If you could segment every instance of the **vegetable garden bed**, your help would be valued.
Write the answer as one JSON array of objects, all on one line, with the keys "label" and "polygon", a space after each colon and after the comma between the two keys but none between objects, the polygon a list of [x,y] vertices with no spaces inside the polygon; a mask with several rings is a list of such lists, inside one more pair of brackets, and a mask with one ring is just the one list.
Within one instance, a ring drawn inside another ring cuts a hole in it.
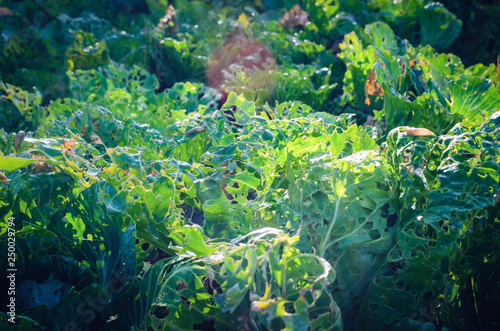
[{"label": "vegetable garden bed", "polygon": [[[8,1],[0,2],[2,30],[0,68],[0,264],[6,274],[0,282],[8,297],[0,316],[2,330],[488,330],[499,328],[500,304],[500,42],[484,30],[485,47],[462,52],[457,41],[472,39],[452,10],[465,16],[467,5],[479,17],[500,13],[500,5],[477,1],[448,6],[424,0],[383,1],[283,0],[229,1],[102,0],[98,1]],[[466,27],[493,27],[495,22],[476,22],[472,15],[463,17]],[[467,56],[463,63],[454,51]]]}]

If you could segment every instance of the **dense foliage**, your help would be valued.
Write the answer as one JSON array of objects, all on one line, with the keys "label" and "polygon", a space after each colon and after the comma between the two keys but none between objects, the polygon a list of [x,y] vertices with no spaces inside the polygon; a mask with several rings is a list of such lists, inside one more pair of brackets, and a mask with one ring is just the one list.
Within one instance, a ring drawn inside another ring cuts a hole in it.
[{"label": "dense foliage", "polygon": [[[7,313],[0,312],[1,329],[90,330],[324,330],[491,330],[500,324],[500,68],[498,63],[467,66],[453,53],[470,36],[462,31],[462,21],[442,4],[426,0],[380,1],[288,0],[226,1],[107,0],[95,1],[8,1],[1,2],[0,75],[0,251],[7,252],[9,218],[16,221],[16,324],[9,323]],[[491,58],[499,44],[494,37],[487,48],[466,51],[467,63]],[[470,15],[465,17],[468,30],[474,23]],[[2,254],[1,270],[9,269]],[[486,16],[500,7],[492,4]],[[484,31],[487,40],[495,31]],[[465,12],[458,4],[452,11]]]}]

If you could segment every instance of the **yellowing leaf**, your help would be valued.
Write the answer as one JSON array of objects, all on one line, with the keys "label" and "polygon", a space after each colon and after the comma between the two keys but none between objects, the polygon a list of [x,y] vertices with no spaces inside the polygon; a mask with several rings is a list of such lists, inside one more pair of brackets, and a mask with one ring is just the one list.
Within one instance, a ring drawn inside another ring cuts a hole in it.
[{"label": "yellowing leaf", "polygon": [[107,167],[102,169],[103,171],[108,173],[114,176],[115,175],[121,170],[117,167],[117,165],[113,163],[110,167]]},{"label": "yellowing leaf", "polygon": [[248,27],[249,23],[248,17],[243,13],[239,15],[237,22],[241,24],[245,30]]}]

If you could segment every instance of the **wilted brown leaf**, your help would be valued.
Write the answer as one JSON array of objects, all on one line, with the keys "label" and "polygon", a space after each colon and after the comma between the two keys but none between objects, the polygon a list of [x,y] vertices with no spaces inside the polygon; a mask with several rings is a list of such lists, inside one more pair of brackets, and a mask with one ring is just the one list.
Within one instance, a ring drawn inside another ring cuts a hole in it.
[{"label": "wilted brown leaf", "polygon": [[177,32],[178,27],[176,17],[176,11],[174,7],[170,4],[167,9],[165,16],[161,19],[160,20],[158,24],[158,28],[164,31],[169,34],[173,34],[173,33]]},{"label": "wilted brown leaf", "polygon": [[93,133],[90,138],[93,140],[92,144],[100,144],[104,145],[104,144],[101,139],[97,134]]},{"label": "wilted brown leaf", "polygon": [[30,166],[31,172],[36,174],[40,173],[44,173],[53,172],[55,168],[55,166],[49,163],[48,163],[44,161],[48,159],[47,158],[43,156],[35,154],[31,154],[31,158],[38,161],[34,163]]},{"label": "wilted brown leaf", "polygon": [[74,150],[73,152],[75,141],[76,141],[76,137],[74,137],[69,140],[65,140],[63,141],[63,145],[61,145],[61,153],[64,154],[68,153],[66,154],[74,155]]},{"label": "wilted brown leaf", "polygon": [[425,128],[406,127],[405,130],[408,135],[413,137],[417,137],[430,136],[435,135],[433,132]]},{"label": "wilted brown leaf", "polygon": [[4,175],[4,174],[0,172],[0,179],[1,181],[5,181],[6,182],[10,180]]},{"label": "wilted brown leaf", "polygon": [[0,16],[12,16],[13,14],[13,13],[9,8],[5,7],[0,7]]},{"label": "wilted brown leaf", "polygon": [[32,172],[36,174],[41,173],[46,173],[53,172],[55,168],[55,166],[49,163],[37,161],[38,162],[33,163],[33,170]]},{"label": "wilted brown leaf", "polygon": [[15,138],[14,143],[14,148],[17,153],[19,149],[19,148],[25,137],[25,131],[19,131]]},{"label": "wilted brown leaf", "polygon": [[284,27],[288,29],[292,29],[298,26],[305,26],[309,21],[307,12],[301,9],[299,5],[295,5],[290,11],[285,13],[284,16],[279,19],[279,22],[284,25]]},{"label": "wilted brown leaf", "polygon": [[369,73],[367,79],[365,83],[365,97],[366,95],[365,103],[370,106],[370,102],[369,95],[376,96],[382,96],[384,95],[384,91],[378,82],[376,82],[376,74],[374,69],[372,69]]},{"label": "wilted brown leaf", "polygon": [[184,135],[185,137],[193,135],[198,133],[204,130],[205,128],[205,124],[200,125],[202,126],[198,126],[191,129],[185,132]]}]

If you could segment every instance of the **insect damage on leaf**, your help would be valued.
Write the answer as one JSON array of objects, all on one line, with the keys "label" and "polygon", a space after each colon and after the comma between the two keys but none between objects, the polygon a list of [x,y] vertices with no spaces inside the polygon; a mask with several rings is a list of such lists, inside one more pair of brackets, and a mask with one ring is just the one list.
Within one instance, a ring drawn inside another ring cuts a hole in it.
[{"label": "insect damage on leaf", "polygon": [[366,106],[371,104],[369,97],[370,95],[373,96],[382,96],[384,95],[384,91],[378,82],[376,82],[377,77],[374,69],[372,69],[369,73],[367,79],[365,83],[365,95],[366,97],[365,102]]},{"label": "insect damage on leaf", "polygon": [[410,69],[416,68],[414,67],[419,64],[424,65],[426,64],[426,61],[424,60],[412,59],[414,60],[410,60]]}]

